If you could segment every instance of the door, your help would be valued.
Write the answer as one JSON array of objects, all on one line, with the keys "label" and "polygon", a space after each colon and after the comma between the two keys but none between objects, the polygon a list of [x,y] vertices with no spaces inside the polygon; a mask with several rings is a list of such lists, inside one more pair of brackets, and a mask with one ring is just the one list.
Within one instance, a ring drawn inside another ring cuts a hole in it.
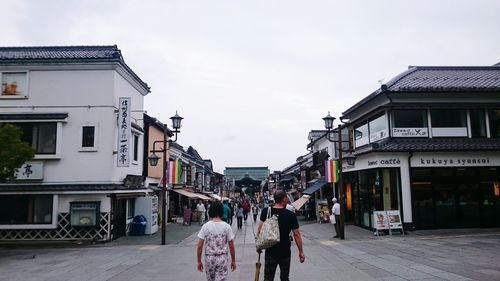
[{"label": "door", "polygon": [[126,235],[126,214],[127,200],[125,199],[118,199],[114,198],[112,201],[113,205],[112,212],[112,239],[116,239],[118,238]]}]

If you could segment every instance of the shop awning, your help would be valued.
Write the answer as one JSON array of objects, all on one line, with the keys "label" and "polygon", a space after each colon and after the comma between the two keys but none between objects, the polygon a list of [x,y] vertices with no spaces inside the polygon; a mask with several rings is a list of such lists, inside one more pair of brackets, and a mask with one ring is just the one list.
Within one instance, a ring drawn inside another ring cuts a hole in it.
[{"label": "shop awning", "polygon": [[192,199],[197,198],[199,198],[197,194],[191,192],[183,189],[173,189],[173,191],[187,197]]},{"label": "shop awning", "polygon": [[[221,197],[219,195],[215,194],[211,194],[212,197],[217,200],[221,201]],[[226,197],[222,197],[222,201],[228,200],[230,198]]]},{"label": "shop awning", "polygon": [[196,196],[201,199],[204,200],[213,200],[213,198],[207,196],[202,194],[196,193]]},{"label": "shop awning", "polygon": [[322,180],[319,180],[311,186],[302,192],[304,194],[312,195],[313,194],[318,190],[328,183],[326,181],[321,179]]},{"label": "shop awning", "polygon": [[291,204],[295,209],[296,210],[298,210],[309,200],[310,196],[308,195],[303,195],[303,196],[295,201]]}]

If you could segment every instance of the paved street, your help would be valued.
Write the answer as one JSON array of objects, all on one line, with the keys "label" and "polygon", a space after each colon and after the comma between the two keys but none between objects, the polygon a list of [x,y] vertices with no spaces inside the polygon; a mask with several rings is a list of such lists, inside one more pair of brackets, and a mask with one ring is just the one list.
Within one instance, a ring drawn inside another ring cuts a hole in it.
[{"label": "paved street", "polygon": [[[296,248],[293,248],[291,280],[490,280],[500,280],[500,229],[419,231],[406,236],[399,235],[374,237],[372,232],[353,226],[346,227],[346,240],[333,240],[333,226],[328,224],[309,223],[301,226],[304,238],[306,261],[303,265],[299,263]],[[196,232],[200,226],[183,227],[179,225],[168,225],[167,242],[172,244],[159,246],[159,234],[152,237],[128,237],[111,243],[96,245],[66,245],[59,247],[24,247],[16,248],[8,247],[0,248],[0,280],[204,280],[204,274],[195,271],[195,262]],[[249,220],[242,230],[236,231],[237,271],[229,274],[229,280],[254,280],[256,256],[254,249],[253,223]]]}]

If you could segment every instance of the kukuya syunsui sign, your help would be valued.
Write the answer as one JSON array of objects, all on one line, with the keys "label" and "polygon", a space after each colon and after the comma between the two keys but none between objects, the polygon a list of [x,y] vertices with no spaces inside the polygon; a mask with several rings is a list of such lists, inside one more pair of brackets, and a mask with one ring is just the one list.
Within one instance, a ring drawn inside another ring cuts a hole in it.
[{"label": "kukuya syunsui sign", "polygon": [[414,155],[411,160],[411,167],[450,167],[473,166],[496,166],[500,164],[500,155],[490,155],[483,153],[468,153],[470,154],[458,155],[427,155],[423,156],[419,155]]},{"label": "kukuya syunsui sign", "polygon": [[425,128],[393,128],[392,132],[392,136],[395,137],[428,137],[428,128],[423,127]]},{"label": "kukuya syunsui sign", "polygon": [[131,124],[130,118],[131,98],[129,97],[119,97],[119,104],[118,133],[117,156],[117,167],[128,167],[130,162],[130,146]]}]

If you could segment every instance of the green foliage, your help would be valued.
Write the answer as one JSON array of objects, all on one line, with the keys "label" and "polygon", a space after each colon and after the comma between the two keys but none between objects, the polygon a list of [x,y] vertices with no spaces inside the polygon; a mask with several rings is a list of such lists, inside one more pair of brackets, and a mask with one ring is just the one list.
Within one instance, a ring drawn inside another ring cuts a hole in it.
[{"label": "green foliage", "polygon": [[4,123],[0,123],[0,182],[4,182],[13,178],[16,168],[18,168],[27,161],[33,159],[35,152],[31,145],[21,140],[21,133],[20,129],[13,125]]}]

